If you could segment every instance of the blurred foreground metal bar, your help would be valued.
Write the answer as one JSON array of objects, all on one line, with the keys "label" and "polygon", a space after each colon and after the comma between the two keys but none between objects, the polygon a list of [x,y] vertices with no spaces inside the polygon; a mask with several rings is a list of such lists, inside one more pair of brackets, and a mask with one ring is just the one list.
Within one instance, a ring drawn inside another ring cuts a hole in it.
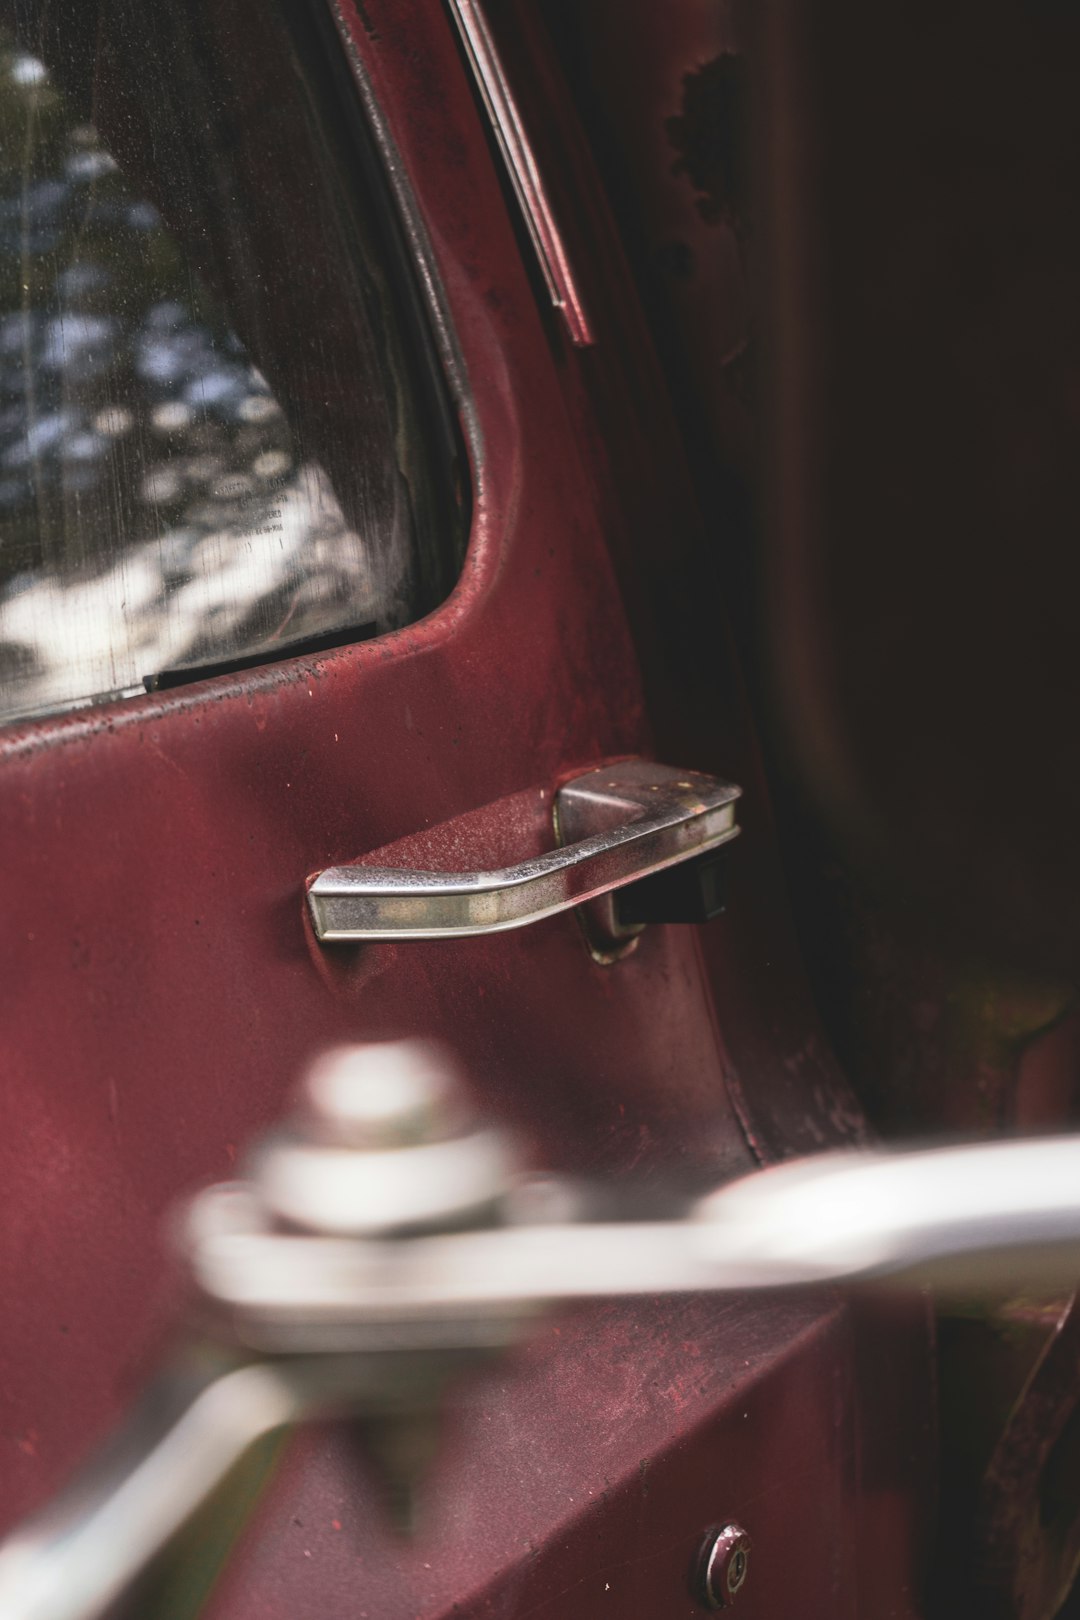
[{"label": "blurred foreground metal bar", "polygon": [[515,1342],[545,1308],[600,1296],[775,1288],[901,1277],[910,1285],[943,1279],[965,1286],[1075,1278],[1080,1268],[1080,1140],[1062,1137],[909,1151],[833,1153],[767,1170],[710,1193],[669,1220],[574,1219],[588,1204],[588,1192],[557,1180],[522,1177],[508,1139],[470,1120],[445,1058],[412,1043],[333,1053],[314,1069],[297,1119],[256,1150],[247,1182],[207,1190],[194,1201],[181,1236],[197,1293],[202,1372],[168,1374],[103,1457],[59,1501],[0,1546],[0,1620],[92,1620],[122,1593],[261,1436],[314,1415],[355,1417],[380,1434],[380,1461],[410,1487],[416,1434],[435,1417],[453,1375]]},{"label": "blurred foreground metal bar", "polygon": [[122,1432],[76,1481],[44,1512],[15,1532],[0,1549],[0,1615],[21,1620],[48,1620],[101,1614],[111,1605],[262,1436],[304,1415],[305,1405],[287,1370],[256,1364],[221,1373],[220,1368],[200,1383],[171,1373],[150,1390]]},{"label": "blurred foreground metal bar", "polygon": [[247,1190],[227,1186],[206,1193],[191,1266],[202,1291],[232,1313],[237,1333],[258,1348],[297,1347],[322,1337],[339,1348],[410,1348],[446,1341],[489,1318],[504,1321],[521,1312],[594,1297],[805,1286],[899,1276],[910,1284],[946,1280],[1004,1286],[1032,1266],[1053,1280],[1071,1282],[1080,1270],[1080,1142],[1070,1137],[900,1152],[830,1153],[764,1171],[707,1195],[678,1220],[514,1225],[401,1239],[363,1240],[299,1236],[261,1227]]}]

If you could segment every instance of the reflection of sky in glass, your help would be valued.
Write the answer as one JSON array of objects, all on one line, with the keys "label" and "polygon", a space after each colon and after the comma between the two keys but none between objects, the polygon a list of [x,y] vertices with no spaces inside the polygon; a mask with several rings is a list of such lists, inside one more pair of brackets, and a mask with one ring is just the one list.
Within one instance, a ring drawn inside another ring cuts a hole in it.
[{"label": "reflection of sky in glass", "polygon": [[349,528],[323,469],[300,456],[282,410],[203,287],[195,281],[155,208],[134,195],[90,125],[73,122],[43,63],[0,41],[0,720],[135,690],[157,672],[275,650],[373,618],[372,588],[363,543]]}]

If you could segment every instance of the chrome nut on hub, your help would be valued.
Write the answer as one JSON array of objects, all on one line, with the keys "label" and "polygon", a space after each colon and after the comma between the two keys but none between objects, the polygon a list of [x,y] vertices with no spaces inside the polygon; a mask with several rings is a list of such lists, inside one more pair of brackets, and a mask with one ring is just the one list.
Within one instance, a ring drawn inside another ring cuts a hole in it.
[{"label": "chrome nut on hub", "polygon": [[370,1150],[396,1149],[458,1136],[471,1122],[471,1114],[456,1063],[451,1054],[431,1043],[415,1040],[341,1046],[322,1053],[309,1067],[302,1088],[301,1117],[311,1138],[336,1146]]},{"label": "chrome nut on hub", "polygon": [[476,1125],[452,1059],[439,1048],[420,1040],[340,1047],[317,1059],[308,1073],[296,1114],[254,1150],[246,1166],[250,1183],[267,1215],[286,1226],[324,1235],[366,1237],[451,1228],[485,1217],[509,1189],[520,1166],[510,1140],[502,1131]]}]

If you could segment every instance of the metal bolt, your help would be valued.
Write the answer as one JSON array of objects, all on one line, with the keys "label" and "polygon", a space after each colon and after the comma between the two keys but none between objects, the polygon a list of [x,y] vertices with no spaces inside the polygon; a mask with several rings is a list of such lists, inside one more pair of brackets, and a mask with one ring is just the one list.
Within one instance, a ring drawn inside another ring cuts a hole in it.
[{"label": "metal bolt", "polygon": [[416,1039],[339,1047],[323,1053],[309,1068],[303,1085],[303,1107],[310,1136],[336,1145],[366,1150],[395,1149],[457,1136],[471,1120],[466,1095],[452,1057],[442,1049]]},{"label": "metal bolt", "polygon": [[741,1525],[732,1521],[719,1530],[710,1532],[703,1547],[700,1561],[701,1581],[701,1594],[706,1605],[713,1610],[730,1606],[735,1600],[747,1579],[751,1546],[750,1538]]},{"label": "metal bolt", "polygon": [[511,1186],[519,1168],[514,1144],[499,1130],[476,1122],[453,1060],[439,1048],[416,1040],[338,1048],[319,1057],[306,1074],[297,1112],[253,1149],[247,1160],[248,1178],[268,1218],[290,1228],[331,1236],[371,1237],[452,1229],[463,1224],[486,1224]]}]

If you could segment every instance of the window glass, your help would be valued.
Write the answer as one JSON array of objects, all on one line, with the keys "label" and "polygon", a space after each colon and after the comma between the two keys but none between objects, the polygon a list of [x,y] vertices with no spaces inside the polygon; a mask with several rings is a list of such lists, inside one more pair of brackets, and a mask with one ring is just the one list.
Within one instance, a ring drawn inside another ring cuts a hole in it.
[{"label": "window glass", "polygon": [[455,449],[411,284],[335,38],[321,29],[322,9],[250,0],[22,0],[0,3],[0,720],[50,711],[376,633],[422,615],[446,595],[459,568],[465,525]]}]

